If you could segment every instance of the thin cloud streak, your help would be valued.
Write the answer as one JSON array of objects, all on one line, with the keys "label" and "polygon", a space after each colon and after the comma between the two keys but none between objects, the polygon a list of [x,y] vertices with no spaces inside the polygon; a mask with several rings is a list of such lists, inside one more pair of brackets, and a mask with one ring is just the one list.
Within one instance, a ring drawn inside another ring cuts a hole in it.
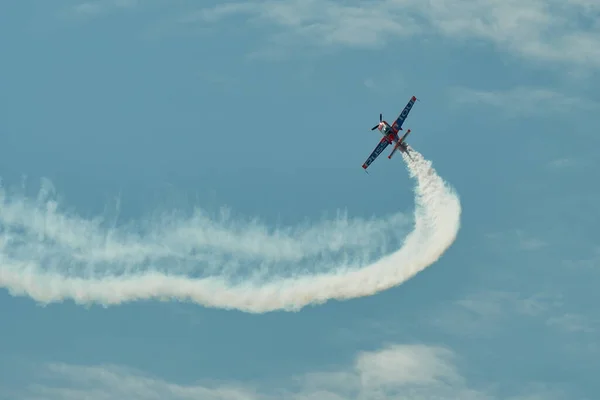
[{"label": "thin cloud streak", "polygon": [[574,111],[583,111],[590,112],[600,109],[600,104],[591,100],[575,96],[570,96],[547,88],[522,86],[509,89],[497,90],[481,90],[464,87],[454,87],[449,91],[453,104],[463,105],[481,104],[501,108],[512,116],[520,116],[534,114],[547,115],[549,112],[557,115],[567,115]]},{"label": "thin cloud streak", "polygon": [[28,399],[64,400],[77,399],[101,400],[116,399],[147,400],[155,399],[168,400],[345,400],[385,399],[390,400],[456,399],[467,400],[495,400],[506,399],[509,392],[511,400],[567,398],[569,394],[541,382],[523,387],[514,387],[514,382],[481,381],[475,386],[459,369],[456,362],[461,358],[452,350],[443,346],[419,344],[392,344],[373,351],[364,351],[356,354],[351,364],[303,373],[270,385],[259,382],[211,381],[205,380],[187,384],[170,382],[127,367],[112,365],[89,366],[54,363],[39,367],[39,375],[29,381],[36,382],[19,391],[19,398]]},{"label": "thin cloud streak", "polygon": [[113,365],[81,366],[56,363],[47,365],[41,371],[45,384],[37,383],[23,390],[23,398],[33,398],[41,396],[48,400],[87,399],[94,400],[117,399],[144,400],[148,399],[181,400],[195,399],[220,400],[254,400],[287,399],[291,400],[326,399],[346,400],[355,399],[386,398],[391,400],[428,398],[439,396],[446,398],[487,399],[486,395],[470,388],[453,363],[456,356],[451,350],[443,347],[418,344],[394,344],[378,350],[358,353],[351,365],[339,367],[334,370],[311,372],[294,377],[289,382],[283,382],[277,387],[262,387],[259,383],[243,384],[236,382],[199,383],[186,385],[168,382],[133,369]]},{"label": "thin cloud streak", "polygon": [[122,9],[133,9],[139,5],[139,0],[96,0],[94,1],[89,1],[80,3],[73,6],[66,10],[65,14],[71,17],[81,19],[90,19]]}]

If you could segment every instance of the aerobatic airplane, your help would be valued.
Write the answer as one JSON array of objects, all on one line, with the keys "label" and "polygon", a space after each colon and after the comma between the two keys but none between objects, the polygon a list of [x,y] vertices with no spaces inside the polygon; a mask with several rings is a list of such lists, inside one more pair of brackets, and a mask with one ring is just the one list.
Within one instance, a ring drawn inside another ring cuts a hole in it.
[{"label": "aerobatic airplane", "polygon": [[393,125],[390,126],[386,121],[382,119],[382,114],[380,114],[380,123],[372,128],[371,130],[377,129],[382,133],[383,137],[371,154],[362,166],[366,171],[369,166],[383,151],[387,146],[395,141],[395,145],[392,151],[388,157],[389,160],[398,149],[410,156],[407,145],[404,141],[411,131],[409,128],[400,139],[398,133],[401,129],[404,122],[417,99],[414,95],[412,97],[395,121]]}]

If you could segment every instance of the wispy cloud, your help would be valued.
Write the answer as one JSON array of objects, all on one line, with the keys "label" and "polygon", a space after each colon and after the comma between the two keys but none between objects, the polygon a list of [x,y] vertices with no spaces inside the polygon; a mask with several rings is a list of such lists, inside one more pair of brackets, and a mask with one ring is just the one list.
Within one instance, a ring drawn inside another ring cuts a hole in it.
[{"label": "wispy cloud", "polygon": [[595,325],[590,319],[578,314],[566,313],[559,316],[555,316],[548,319],[547,321],[547,325],[556,327],[566,332],[575,332],[592,333],[596,332]]},{"label": "wispy cloud", "polygon": [[543,322],[550,315],[555,315],[557,310],[563,305],[562,296],[555,293],[541,293],[529,296],[522,295],[516,292],[502,291],[481,291],[467,296],[449,305],[444,306],[437,317],[427,319],[430,323],[452,334],[461,335],[492,336],[497,334],[499,330],[503,328],[508,321],[520,316],[526,318],[540,318]]},{"label": "wispy cloud", "polygon": [[189,13],[179,19],[179,22],[183,23],[206,22],[210,22],[217,21],[228,16],[243,13],[251,13],[257,11],[257,5],[251,2],[245,3],[222,3],[217,5],[212,8],[201,9],[201,10]]},{"label": "wispy cloud", "polygon": [[578,165],[581,163],[579,160],[575,160],[571,158],[568,158],[564,157],[566,158],[561,158],[553,160],[552,161],[548,163],[548,167],[556,169],[568,168],[573,166]]},{"label": "wispy cloud", "polygon": [[390,74],[386,74],[375,77],[369,77],[365,79],[363,83],[366,88],[372,91],[381,95],[387,93],[391,90],[398,90],[403,89],[406,85],[406,80],[396,72],[391,72]]},{"label": "wispy cloud", "polygon": [[89,366],[62,364],[50,364],[39,368],[39,374],[28,381],[33,383],[19,391],[19,398],[29,400],[43,398],[47,400],[105,400],[120,399],[143,400],[316,400],[354,400],[369,399],[410,400],[439,399],[484,400],[506,399],[506,393],[515,394],[511,399],[534,399],[541,395],[546,399],[554,399],[558,392],[541,383],[515,388],[513,382],[483,381],[473,382],[457,366],[465,361],[452,350],[443,346],[419,344],[392,344],[377,350],[358,352],[350,365],[330,367],[300,374],[275,382],[268,379],[252,382],[202,380],[191,383],[170,382],[127,367],[111,365]]},{"label": "wispy cloud", "polygon": [[[600,66],[600,25],[596,22],[600,12],[598,3],[585,0],[533,0],[525,2],[516,0],[477,0],[466,2],[459,0],[440,0],[433,2],[425,2],[418,0],[374,0],[366,3],[355,0],[340,2],[329,0],[255,0],[246,2],[220,2],[215,6],[186,11],[177,21],[181,23],[194,23],[204,25],[239,16],[245,17],[249,27],[254,27],[262,31],[268,24],[279,29],[269,37],[269,44],[282,48],[291,44],[304,45],[308,43],[322,47],[334,45],[368,48],[380,48],[389,44],[392,40],[412,38],[427,39],[438,37],[451,38],[460,44],[470,39],[486,42],[498,49],[531,60],[542,62],[558,62],[570,65],[596,68]],[[141,3],[137,0],[97,0],[78,3],[69,10],[70,15],[88,18],[106,14],[119,9],[130,9]],[[269,54],[279,53],[271,49]]]},{"label": "wispy cloud", "polygon": [[483,292],[471,295],[455,303],[478,316],[488,316],[497,317],[503,314],[508,306],[515,311],[526,314],[536,314],[544,308],[539,302],[534,299],[524,299],[519,297],[517,293],[494,291],[489,292]]},{"label": "wispy cloud", "polygon": [[582,254],[578,254],[579,258],[564,260],[563,263],[564,266],[570,269],[593,271],[600,271],[600,245],[594,245],[591,250],[589,255],[586,256]]},{"label": "wispy cloud", "polygon": [[65,13],[67,15],[74,18],[87,19],[96,17],[107,14],[120,9],[131,9],[139,5],[139,0],[96,0],[94,1],[81,2],[69,8]]},{"label": "wispy cloud", "polygon": [[484,40],[500,49],[531,59],[547,61],[557,61],[600,67],[600,28],[592,15],[598,16],[600,8],[597,3],[580,0],[563,1],[553,0],[534,0],[525,2],[517,0],[478,0],[466,2],[458,0],[441,0],[434,2],[426,2],[418,0],[374,0],[367,3],[356,1],[344,2],[305,0],[293,0],[277,1],[267,0],[247,3],[228,3],[205,9],[195,15],[204,22],[213,21],[239,13],[252,16],[249,21],[258,25],[265,22],[273,23],[283,28],[285,32],[324,45],[336,44],[365,47],[382,46],[390,38],[415,36],[428,37],[439,35],[462,41],[466,39]]},{"label": "wispy cloud", "polygon": [[548,115],[548,113],[566,115],[573,111],[590,111],[600,109],[600,105],[597,102],[575,96],[569,96],[550,89],[534,87],[518,87],[506,90],[486,91],[462,87],[458,87],[451,90],[451,98],[453,103],[458,104],[480,104],[502,108],[509,116],[520,116],[530,114],[541,114]]},{"label": "wispy cloud", "polygon": [[515,249],[530,251],[539,250],[549,245],[545,240],[529,234],[519,229],[507,232],[494,232],[486,234],[485,236],[488,240],[487,244],[496,249],[504,252],[508,249],[514,250]]},{"label": "wispy cloud", "polygon": [[[567,303],[564,297],[552,290],[534,295],[523,295],[517,292],[501,291],[482,291],[471,294],[448,305],[442,305],[433,317],[427,316],[427,323],[441,329],[450,334],[462,337],[466,336],[486,338],[490,338],[519,329],[519,321],[526,319],[530,322],[536,323],[539,328],[547,332],[550,327],[553,334],[593,334],[586,337],[593,340],[600,324],[600,319],[594,316],[575,312]],[[583,342],[576,340],[562,342],[562,339],[557,339],[557,345],[567,348],[581,346]]]},{"label": "wispy cloud", "polygon": [[584,168],[593,168],[596,164],[596,158],[583,158],[574,156],[572,157],[563,157],[552,160],[547,163],[546,166],[549,170],[559,171],[564,170],[577,170],[578,173]]},{"label": "wispy cloud", "polygon": [[88,399],[93,400],[120,399],[142,400],[149,399],[178,400],[196,399],[217,400],[285,400],[305,400],[314,399],[341,400],[382,398],[391,399],[456,398],[477,400],[490,398],[486,395],[471,388],[454,363],[456,356],[451,350],[443,347],[413,344],[409,345],[394,345],[375,351],[361,352],[356,356],[352,365],[308,373],[293,377],[277,386],[266,387],[259,382],[244,384],[237,382],[206,382],[191,384],[172,383],[132,369],[116,366],[81,366],[61,364],[51,364],[42,371],[42,380],[36,378],[35,383],[24,390],[20,398],[26,399],[41,398],[52,400]]}]

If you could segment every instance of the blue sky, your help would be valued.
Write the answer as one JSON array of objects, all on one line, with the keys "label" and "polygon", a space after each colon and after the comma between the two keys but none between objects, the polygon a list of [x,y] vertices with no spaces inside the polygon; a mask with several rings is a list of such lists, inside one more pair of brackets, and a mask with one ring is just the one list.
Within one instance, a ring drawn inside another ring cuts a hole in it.
[{"label": "blue sky", "polygon": [[[600,260],[597,115],[599,110],[600,6],[591,0],[543,1],[376,0],[366,3],[301,0],[221,2],[107,0],[35,2],[27,0],[2,4],[0,15],[0,175],[2,182],[0,293],[0,399],[16,399],[318,399],[598,399],[600,313],[596,308]],[[326,280],[315,275],[334,272],[346,264],[365,266],[398,249],[413,227],[415,183],[400,156],[387,160],[388,148],[365,175],[361,166],[381,137],[370,130],[381,112],[390,123],[413,94],[419,98],[403,127],[413,129],[408,141],[454,189],[460,198],[460,229],[454,241],[455,198],[438,187],[424,208],[440,219],[419,237],[419,251],[403,251],[390,261]],[[428,267],[397,287],[368,296],[307,306],[297,311],[260,312],[338,293],[358,293],[380,282],[391,282],[416,264]],[[216,307],[148,296],[194,292]],[[453,243],[436,263],[426,265],[444,245]],[[303,275],[300,284],[281,280],[293,274]],[[195,284],[190,279],[212,277]],[[103,308],[104,299],[117,302]]]}]

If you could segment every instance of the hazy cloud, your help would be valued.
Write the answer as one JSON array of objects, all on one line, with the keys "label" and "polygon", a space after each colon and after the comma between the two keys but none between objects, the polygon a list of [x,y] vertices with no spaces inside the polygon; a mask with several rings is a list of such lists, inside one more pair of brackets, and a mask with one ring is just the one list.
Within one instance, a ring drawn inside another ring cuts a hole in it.
[{"label": "hazy cloud", "polygon": [[69,16],[77,18],[91,18],[110,13],[120,9],[130,9],[139,5],[139,0],[96,0],[94,1],[90,1],[79,3],[71,7],[67,12]]},{"label": "hazy cloud", "polygon": [[50,364],[43,372],[46,383],[30,385],[23,397],[31,399],[42,397],[49,400],[84,399],[95,400],[120,399],[143,400],[150,399],[173,400],[201,399],[212,400],[233,400],[284,399],[297,400],[320,399],[340,400],[359,399],[421,399],[434,397],[439,398],[486,399],[488,396],[470,388],[453,363],[454,353],[444,347],[418,345],[393,345],[377,351],[361,352],[356,356],[353,365],[328,371],[308,373],[294,378],[283,388],[261,388],[257,385],[244,385],[234,382],[210,382],[190,384],[171,383],[132,369],[115,366],[81,366],[62,364]]},{"label": "hazy cloud", "polygon": [[[268,0],[242,3],[227,3],[202,10],[203,21],[215,20],[241,12],[253,23],[268,22],[273,23],[298,36],[310,39],[322,45],[335,44],[354,46],[382,46],[389,38],[414,36],[427,37],[439,35],[459,40],[470,39],[484,40],[500,49],[532,59],[543,61],[559,61],[596,67],[600,66],[600,26],[592,16],[597,15],[600,8],[591,1],[530,0],[526,2],[515,0],[478,0],[466,2],[457,0],[439,0],[431,3],[418,0],[377,0],[366,3],[355,1],[341,3],[332,1],[300,0],[273,1]],[[587,20],[581,16],[589,16]]]},{"label": "hazy cloud", "polygon": [[573,111],[591,111],[599,108],[599,104],[590,100],[575,96],[569,96],[550,89],[534,87],[518,87],[505,90],[491,90],[493,91],[479,90],[462,87],[451,89],[451,98],[453,103],[458,104],[481,104],[501,108],[510,116],[521,116],[527,114],[546,114],[550,113],[564,115]]}]

